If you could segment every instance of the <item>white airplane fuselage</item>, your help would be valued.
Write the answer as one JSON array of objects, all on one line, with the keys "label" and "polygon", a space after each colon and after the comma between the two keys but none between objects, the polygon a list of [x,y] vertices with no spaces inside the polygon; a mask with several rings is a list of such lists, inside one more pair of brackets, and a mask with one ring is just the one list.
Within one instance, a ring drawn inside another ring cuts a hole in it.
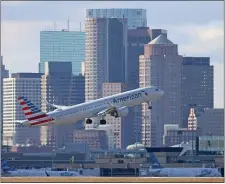
[{"label": "white airplane fuselage", "polygon": [[[110,106],[116,107],[118,109],[122,107],[130,107],[135,106],[141,104],[145,102],[150,102],[155,101],[162,97],[164,93],[163,91],[155,87],[148,87],[144,88],[139,88],[134,90],[128,91],[118,94],[102,98],[88,102],[82,103],[77,105],[71,106],[61,109],[57,109],[51,112],[45,114],[51,116],[49,117],[54,118],[54,121],[33,125],[32,126],[47,126],[53,124],[59,125],[60,124],[74,123],[80,120],[84,120],[86,118],[91,118],[96,117],[98,113],[108,108],[110,108]],[[30,122],[31,121],[24,121],[21,125],[27,126],[31,126]]]},{"label": "white airplane fuselage", "polygon": [[219,172],[218,168],[164,168],[160,169],[149,169],[149,172],[148,172],[150,176],[159,177],[221,177],[221,173]]},{"label": "white airplane fuselage", "polygon": [[81,175],[77,172],[69,171],[53,171],[37,170],[30,170],[22,169],[20,170],[12,171],[8,171],[4,174],[5,176],[18,177],[31,177],[29,176],[36,177],[47,177],[47,175],[49,176],[62,177],[83,176]]}]

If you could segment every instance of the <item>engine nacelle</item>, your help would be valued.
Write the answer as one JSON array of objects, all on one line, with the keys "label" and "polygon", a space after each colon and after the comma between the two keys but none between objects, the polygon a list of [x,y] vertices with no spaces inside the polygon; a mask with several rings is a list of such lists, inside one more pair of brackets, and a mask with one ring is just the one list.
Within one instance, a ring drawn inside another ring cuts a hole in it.
[{"label": "engine nacelle", "polygon": [[126,107],[122,107],[118,109],[117,112],[117,116],[114,117],[122,117],[127,116],[128,112],[129,114],[129,109]]}]

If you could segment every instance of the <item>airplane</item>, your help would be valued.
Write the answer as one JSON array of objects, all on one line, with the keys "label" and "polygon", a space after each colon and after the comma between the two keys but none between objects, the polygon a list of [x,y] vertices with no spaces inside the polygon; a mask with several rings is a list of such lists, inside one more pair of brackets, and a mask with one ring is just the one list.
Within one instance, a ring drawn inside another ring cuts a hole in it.
[{"label": "airplane", "polygon": [[36,177],[42,176],[43,177],[49,177],[53,176],[58,177],[68,177],[77,176],[81,177],[83,176],[82,173],[81,173],[77,171],[58,171],[43,169],[19,169],[11,168],[7,166],[7,161],[3,159],[0,160],[2,160],[1,169],[1,176],[8,177],[27,177],[31,176]]},{"label": "airplane", "polygon": [[148,169],[147,174],[148,176],[159,177],[221,177],[221,173],[219,169],[220,168],[163,168],[160,164],[154,153],[150,153],[150,158],[153,164],[153,166]]},{"label": "airplane", "polygon": [[116,118],[125,116],[129,113],[128,107],[136,106],[145,102],[148,104],[148,108],[151,109],[150,102],[155,101],[159,99],[163,96],[164,92],[158,88],[152,86],[150,87],[140,88],[128,91],[110,96],[87,102],[72,106],[62,106],[46,103],[56,108],[55,110],[47,113],[44,113],[25,97],[18,97],[18,100],[21,106],[27,120],[17,121],[23,127],[47,126],[50,125],[61,125],[67,123],[73,123],[82,120],[86,119],[86,124],[92,124],[92,118],[97,117],[101,117],[100,124],[106,124],[106,120],[104,119],[107,114]]}]

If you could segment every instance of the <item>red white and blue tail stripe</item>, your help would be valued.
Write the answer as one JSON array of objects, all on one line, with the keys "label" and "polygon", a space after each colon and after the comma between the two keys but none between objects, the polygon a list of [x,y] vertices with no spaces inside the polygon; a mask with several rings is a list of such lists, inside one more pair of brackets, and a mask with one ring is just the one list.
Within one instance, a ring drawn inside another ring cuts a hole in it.
[{"label": "red white and blue tail stripe", "polygon": [[54,119],[50,117],[50,116],[43,112],[38,108],[31,102],[27,100],[28,99],[22,96],[23,97],[18,97],[18,100],[21,106],[22,106],[22,110],[24,113],[26,118],[30,123],[31,127],[32,126],[42,125],[49,122],[54,121]]}]

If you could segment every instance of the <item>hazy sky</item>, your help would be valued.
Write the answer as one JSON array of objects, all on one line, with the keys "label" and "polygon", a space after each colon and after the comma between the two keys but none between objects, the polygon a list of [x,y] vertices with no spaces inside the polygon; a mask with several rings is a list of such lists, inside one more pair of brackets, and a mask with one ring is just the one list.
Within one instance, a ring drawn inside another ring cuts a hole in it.
[{"label": "hazy sky", "polygon": [[41,30],[49,29],[53,29],[54,21],[56,22],[56,28],[59,29],[67,28],[67,21],[69,16],[71,30],[79,30],[81,21],[84,27],[85,13],[85,8],[143,8],[147,9],[148,26],[151,28],[162,28],[168,30],[168,38],[173,42],[179,45],[179,54],[189,56],[202,56],[211,57],[211,62],[215,68],[214,72],[215,80],[215,107],[219,108],[224,107],[224,66],[223,44],[224,36],[223,1],[219,2],[208,1],[196,2],[189,1],[165,2],[143,2],[139,1],[125,2],[96,1],[92,2],[77,2],[73,1],[69,2],[62,1],[58,2],[53,2],[49,1],[45,2],[32,2],[19,1],[15,2],[2,2],[2,10],[1,8],[2,18],[1,25],[2,53],[6,67],[12,72],[38,72],[38,64],[40,56],[40,44],[39,36]]}]

